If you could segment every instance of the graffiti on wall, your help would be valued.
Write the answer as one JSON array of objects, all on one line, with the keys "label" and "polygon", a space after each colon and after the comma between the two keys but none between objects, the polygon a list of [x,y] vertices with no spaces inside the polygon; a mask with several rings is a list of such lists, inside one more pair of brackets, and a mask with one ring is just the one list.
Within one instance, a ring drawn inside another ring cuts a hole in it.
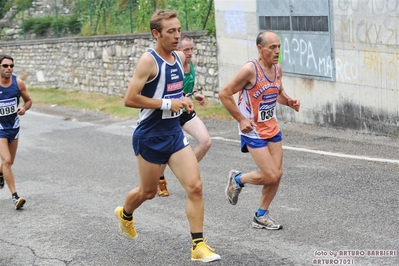
[{"label": "graffiti on wall", "polygon": [[398,10],[399,6],[399,1],[397,0],[338,0],[338,6],[341,11],[351,11],[356,12],[360,11],[364,8],[362,7],[367,7],[370,11],[370,15],[374,16],[374,15],[388,12],[394,12]]},{"label": "graffiti on wall", "polygon": [[391,53],[384,53],[377,51],[372,51],[364,50],[364,58],[363,62],[365,66],[369,67],[372,71],[385,76],[389,78],[396,78],[398,74],[399,60],[399,52]]},{"label": "graffiti on wall", "polygon": [[354,43],[358,43],[374,45],[380,44],[385,45],[398,45],[398,29],[393,28],[386,25],[386,23],[377,23],[373,21],[368,21],[364,19],[357,21],[351,18],[343,18],[341,21],[341,34],[342,40],[347,42]]},{"label": "graffiti on wall", "polygon": [[340,59],[341,58],[337,58],[335,61],[336,67],[336,79],[339,81],[345,82],[349,82],[357,79],[358,77],[358,70],[357,66],[349,61]]},{"label": "graffiti on wall", "polygon": [[396,48],[399,44],[398,27],[397,19],[394,19],[398,16],[399,8],[399,0],[338,0],[338,8],[347,15],[340,16],[340,34],[341,41],[345,43],[360,44],[359,50],[363,53],[363,65],[373,72],[391,79],[396,78],[399,72],[399,53]]},{"label": "graffiti on wall", "polygon": [[311,39],[296,38],[292,38],[284,37],[282,45],[282,58],[284,63],[289,65],[292,68],[306,69],[308,73],[317,73],[321,76],[331,76],[333,67],[331,57],[329,51],[323,52],[323,50],[320,50],[320,45],[316,50]]}]

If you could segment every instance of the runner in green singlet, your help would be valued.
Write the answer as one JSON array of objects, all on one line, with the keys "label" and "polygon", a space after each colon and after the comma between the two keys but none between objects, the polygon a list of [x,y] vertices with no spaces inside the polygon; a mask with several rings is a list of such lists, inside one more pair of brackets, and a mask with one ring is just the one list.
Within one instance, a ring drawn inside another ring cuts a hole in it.
[{"label": "runner in green singlet", "polygon": [[[202,120],[197,116],[195,111],[189,114],[183,110],[183,112],[180,116],[180,124],[185,132],[192,136],[197,142],[194,152],[198,161],[199,162],[205,155],[210,148],[212,144],[208,131]],[[194,45],[193,39],[186,35],[183,35],[179,44],[178,49],[184,53],[187,58],[183,64],[184,72],[183,91],[187,97],[193,98],[200,103],[202,107],[205,103],[205,96],[195,90],[195,80],[196,76],[195,71],[196,61],[193,57]],[[166,165],[163,166],[162,176],[160,177],[158,189],[158,195],[162,197],[166,197],[170,195],[166,185],[166,181],[163,174],[166,167]]]}]

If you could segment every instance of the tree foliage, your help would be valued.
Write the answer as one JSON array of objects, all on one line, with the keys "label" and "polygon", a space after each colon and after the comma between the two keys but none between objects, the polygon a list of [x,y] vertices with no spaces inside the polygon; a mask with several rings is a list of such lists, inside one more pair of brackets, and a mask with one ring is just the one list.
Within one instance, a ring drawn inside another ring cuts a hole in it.
[{"label": "tree foliage", "polygon": [[149,31],[149,20],[156,9],[172,9],[178,12],[180,21],[182,26],[182,30],[206,30],[211,34],[215,34],[215,25],[213,1],[205,0],[77,0],[80,12],[79,16],[82,24],[88,24],[91,31],[89,35],[96,34],[140,33]]},{"label": "tree foliage", "polygon": [[[67,0],[54,0],[57,5],[62,4],[67,5],[73,15],[63,16],[57,13],[57,17],[25,17],[24,25],[21,25],[25,31],[33,31],[38,35],[44,35],[47,29],[66,32],[85,36],[96,35],[115,34],[138,33],[149,32],[149,22],[152,15],[156,9],[168,9],[177,10],[183,31],[190,30],[206,30],[210,35],[215,35],[215,24],[213,0]],[[0,0],[0,8],[3,13],[7,12],[11,5],[17,6],[18,10],[22,13],[32,6],[33,0],[14,0],[12,1]]]}]

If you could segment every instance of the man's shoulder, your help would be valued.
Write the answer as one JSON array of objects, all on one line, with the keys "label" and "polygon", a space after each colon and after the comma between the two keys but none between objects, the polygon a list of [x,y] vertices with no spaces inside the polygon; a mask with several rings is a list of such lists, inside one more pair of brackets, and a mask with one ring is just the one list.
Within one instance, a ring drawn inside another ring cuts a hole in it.
[{"label": "man's shoulder", "polygon": [[178,56],[181,62],[184,62],[185,60],[185,54],[181,51],[174,51],[174,54],[175,52]]},{"label": "man's shoulder", "polygon": [[14,77],[15,79],[19,88],[21,89],[21,86],[25,86],[25,82],[21,79],[15,76]]},{"label": "man's shoulder", "polygon": [[197,66],[197,62],[196,58],[193,57],[190,62],[190,64],[194,67],[196,67]]},{"label": "man's shoulder", "polygon": [[146,52],[144,53],[143,53],[139,59],[139,62],[138,60],[137,65],[144,65],[148,66],[154,64],[155,64],[155,59],[154,61],[155,57],[151,54],[152,53]]}]

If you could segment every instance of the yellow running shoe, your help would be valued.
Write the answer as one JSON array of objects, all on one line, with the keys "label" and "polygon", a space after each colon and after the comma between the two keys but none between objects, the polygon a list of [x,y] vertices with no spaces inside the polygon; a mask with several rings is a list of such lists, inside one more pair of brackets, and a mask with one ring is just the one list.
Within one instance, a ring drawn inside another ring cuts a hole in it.
[{"label": "yellow running shoe", "polygon": [[169,196],[169,192],[168,192],[166,184],[166,180],[159,180],[158,189],[158,195],[161,197],[167,197]]},{"label": "yellow running shoe", "polygon": [[115,215],[118,220],[119,224],[120,230],[125,237],[129,239],[134,239],[137,235],[136,231],[133,225],[134,221],[134,219],[133,219],[130,221],[122,219],[123,207],[117,207],[115,210]]},{"label": "yellow running shoe", "polygon": [[214,261],[222,259],[221,258],[221,256],[215,253],[214,254],[214,249],[207,245],[207,242],[208,238],[206,237],[203,242],[197,243],[199,244],[194,245],[191,251],[192,255],[191,260],[194,261],[210,262]]}]

